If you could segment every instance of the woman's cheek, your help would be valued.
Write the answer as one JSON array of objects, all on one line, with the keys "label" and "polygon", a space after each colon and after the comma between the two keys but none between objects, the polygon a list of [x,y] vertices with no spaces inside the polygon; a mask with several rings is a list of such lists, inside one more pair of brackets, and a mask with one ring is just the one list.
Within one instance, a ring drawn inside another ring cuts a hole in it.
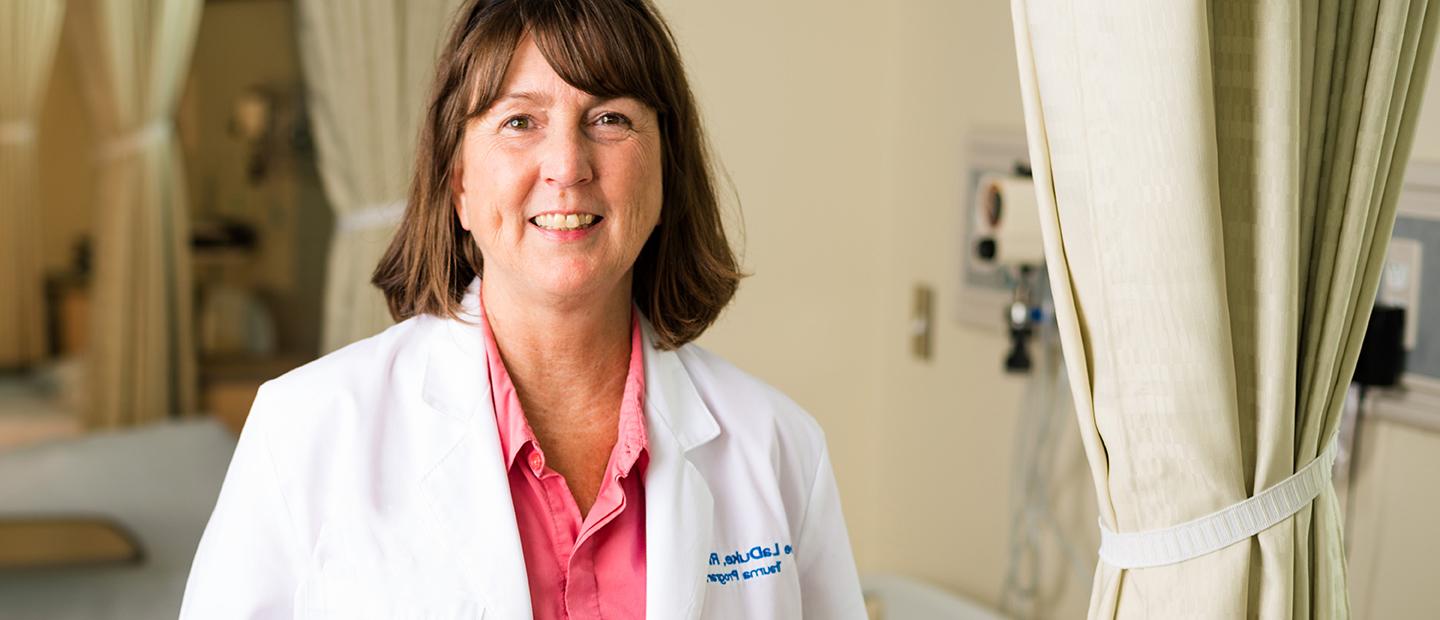
[{"label": "woman's cheek", "polygon": [[484,212],[484,224],[496,238],[518,238],[523,232],[523,214],[526,192],[522,191],[523,176],[519,170],[505,164],[502,158],[491,156],[492,165],[479,172],[487,179],[504,180],[503,184],[485,187],[486,199],[489,206]]},{"label": "woman's cheek", "polygon": [[504,243],[506,239],[517,239],[521,235],[508,229],[505,225],[505,215],[504,210],[508,208],[507,204],[492,204],[490,209],[485,210],[485,230],[490,231],[491,243]]},{"label": "woman's cheek", "polygon": [[657,145],[648,144],[645,140],[639,140],[630,144],[633,150],[629,154],[626,169],[629,173],[626,184],[630,190],[626,201],[632,211],[630,215],[632,232],[645,238],[658,220],[660,207],[662,199],[661,175]]}]

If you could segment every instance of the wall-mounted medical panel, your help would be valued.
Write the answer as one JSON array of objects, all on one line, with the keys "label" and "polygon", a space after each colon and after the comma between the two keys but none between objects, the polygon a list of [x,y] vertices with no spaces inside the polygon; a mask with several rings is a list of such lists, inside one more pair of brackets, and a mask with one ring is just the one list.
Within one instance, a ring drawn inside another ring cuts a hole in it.
[{"label": "wall-mounted medical panel", "polygon": [[1377,296],[1382,303],[1407,306],[1406,340],[1407,347],[1406,374],[1440,382],[1440,162],[1413,162],[1408,172],[1398,208],[1397,217],[1381,288]]}]

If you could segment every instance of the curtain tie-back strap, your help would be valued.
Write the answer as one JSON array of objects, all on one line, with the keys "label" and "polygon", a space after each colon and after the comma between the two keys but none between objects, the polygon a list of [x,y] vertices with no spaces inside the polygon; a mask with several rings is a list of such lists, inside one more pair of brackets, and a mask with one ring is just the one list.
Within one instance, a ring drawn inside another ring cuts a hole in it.
[{"label": "curtain tie-back strap", "polygon": [[169,139],[173,133],[173,122],[168,118],[160,118],[134,131],[117,136],[102,144],[97,153],[97,159],[101,161],[110,161],[139,151],[153,144],[161,143]]},{"label": "curtain tie-back strap", "polygon": [[402,218],[407,202],[404,200],[383,203],[379,203],[363,206],[340,214],[337,219],[336,226],[338,231],[346,233],[362,230],[375,229],[395,224]]},{"label": "curtain tie-back strap", "polygon": [[1145,568],[1173,564],[1208,554],[1249,538],[1285,520],[1313,501],[1330,481],[1338,443],[1333,435],[1325,450],[1303,468],[1284,480],[1247,499],[1205,516],[1168,528],[1129,533],[1116,533],[1100,522],[1101,541],[1099,555],[1106,563],[1121,569]]},{"label": "curtain tie-back strap", "polygon": [[0,144],[27,144],[34,141],[36,134],[34,124],[27,120],[12,120],[0,122]]}]

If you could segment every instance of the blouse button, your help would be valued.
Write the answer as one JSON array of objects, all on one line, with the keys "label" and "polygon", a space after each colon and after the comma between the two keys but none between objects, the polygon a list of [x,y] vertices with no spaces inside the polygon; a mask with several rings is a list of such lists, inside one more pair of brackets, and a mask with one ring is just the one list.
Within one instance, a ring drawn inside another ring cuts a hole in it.
[{"label": "blouse button", "polygon": [[531,467],[535,474],[539,475],[543,468],[543,460],[540,454],[536,453],[532,453],[529,459]]}]

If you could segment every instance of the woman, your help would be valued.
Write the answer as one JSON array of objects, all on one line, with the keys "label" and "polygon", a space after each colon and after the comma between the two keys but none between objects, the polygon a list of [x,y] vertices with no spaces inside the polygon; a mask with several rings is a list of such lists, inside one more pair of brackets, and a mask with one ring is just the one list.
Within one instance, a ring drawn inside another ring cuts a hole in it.
[{"label": "woman", "polygon": [[782,395],[692,344],[731,299],[740,275],[724,234],[697,114],[670,32],[646,0],[483,0],[466,5],[440,57],[434,92],[422,129],[412,194],[404,220],[374,276],[399,324],[266,384],[259,392],[194,563],[181,615],[187,617],[736,618],[863,618],[863,603],[822,433],[811,418]]}]

